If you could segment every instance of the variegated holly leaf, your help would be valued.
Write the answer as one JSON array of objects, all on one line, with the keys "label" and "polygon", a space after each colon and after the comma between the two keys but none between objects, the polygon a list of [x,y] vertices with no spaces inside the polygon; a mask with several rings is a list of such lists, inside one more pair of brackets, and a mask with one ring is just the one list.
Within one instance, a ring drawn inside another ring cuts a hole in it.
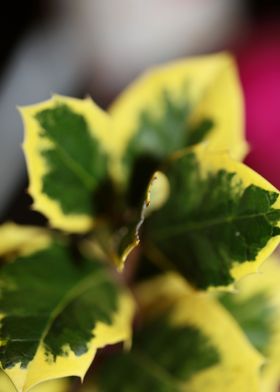
[{"label": "variegated holly leaf", "polygon": [[[109,111],[115,126],[118,137],[114,166],[115,171],[119,161],[123,158],[123,164],[119,169],[119,175],[123,177],[130,176],[135,182],[139,181],[137,174],[145,169],[148,177],[154,170],[159,161],[175,151],[194,144],[207,140],[213,148],[225,148],[230,150],[234,157],[242,159],[247,149],[243,133],[243,101],[239,82],[234,62],[231,56],[225,53],[216,54],[180,60],[173,63],[154,68],[146,73],[127,88],[113,104]],[[131,186],[132,194],[135,186]]]},{"label": "variegated holly leaf", "polygon": [[[70,386],[69,382],[64,379],[60,379],[58,380],[54,380],[50,381],[40,384],[32,389],[32,392],[69,392],[70,388]],[[6,374],[2,371],[0,371],[0,392],[16,392],[16,390],[11,381]]]},{"label": "variegated holly leaf", "polygon": [[195,292],[177,275],[169,275],[144,283],[138,290],[138,296],[141,308],[146,314],[146,319],[135,334],[131,352],[118,353],[106,360],[98,375],[98,390],[105,392],[115,391],[117,386],[119,391],[128,391],[141,392],[145,391],[192,392],[208,391],[213,392],[259,391],[259,382],[258,371],[263,359],[248,342],[245,336],[232,317],[212,298],[206,293]]},{"label": "variegated holly leaf", "polygon": [[280,201],[278,191],[264,179],[243,164],[232,160],[225,153],[210,153],[202,146],[175,155],[163,170],[170,184],[169,198],[163,206],[148,217],[143,232],[143,238],[146,255],[152,260],[166,268],[177,270],[187,278],[193,285],[201,289],[231,285],[235,280],[256,270],[261,263],[273,250],[279,242],[280,231],[278,224],[280,217]]},{"label": "variegated holly leaf", "polygon": [[240,281],[237,285],[237,289],[235,293],[219,294],[219,300],[233,316],[256,349],[267,359],[261,371],[262,392],[277,392],[280,379],[280,288],[279,284],[280,280],[280,258],[276,255],[268,259],[261,268],[259,274],[252,275]]},{"label": "variegated holly leaf", "polygon": [[[9,249],[1,255],[2,261],[0,272],[0,366],[10,378],[19,392],[23,392],[43,381],[73,375],[83,378],[98,348],[130,338],[133,313],[133,302],[127,292],[117,284],[105,266],[97,261],[91,261],[73,251],[65,241],[49,238],[49,242],[40,242],[40,246],[34,247],[37,240],[30,232],[30,236],[26,235],[26,244],[15,247],[13,252]],[[29,250],[22,253],[21,249]],[[4,226],[3,231],[8,230]]]},{"label": "variegated holly leaf", "polygon": [[102,206],[98,204],[98,196],[108,182],[108,154],[112,145],[112,128],[108,115],[95,105],[90,98],[82,100],[55,96],[50,100],[33,106],[22,108],[21,111],[25,127],[25,133],[24,150],[27,162],[29,176],[30,180],[29,191],[34,200],[34,208],[47,216],[51,225],[57,228],[72,232],[84,232],[91,228],[94,224]]}]

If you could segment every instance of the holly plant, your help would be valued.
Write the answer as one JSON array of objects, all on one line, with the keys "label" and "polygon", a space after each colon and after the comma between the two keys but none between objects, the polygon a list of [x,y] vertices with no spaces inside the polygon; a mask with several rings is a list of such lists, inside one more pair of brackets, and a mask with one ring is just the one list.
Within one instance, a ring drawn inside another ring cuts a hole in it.
[{"label": "holly plant", "polygon": [[242,94],[234,62],[229,54],[222,53],[182,60],[150,70],[125,90],[105,113],[90,98],[78,99],[55,95],[48,101],[20,109],[25,129],[24,150],[29,178],[28,192],[33,198],[33,208],[48,219],[46,227],[21,226],[9,221],[0,228],[0,361],[3,372],[0,377],[0,391],[68,392],[72,391],[127,392],[237,392],[276,391],[280,370],[280,271],[276,254],[262,269],[261,264],[273,252],[279,241],[280,200],[278,191],[263,178],[241,162],[249,148],[245,140]]}]

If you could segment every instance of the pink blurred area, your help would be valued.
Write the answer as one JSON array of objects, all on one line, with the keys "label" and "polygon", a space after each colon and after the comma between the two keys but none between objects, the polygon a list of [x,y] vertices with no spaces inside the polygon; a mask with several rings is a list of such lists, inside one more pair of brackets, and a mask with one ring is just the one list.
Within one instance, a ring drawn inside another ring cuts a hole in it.
[{"label": "pink blurred area", "polygon": [[246,114],[246,130],[247,136],[250,146],[250,151],[246,159],[246,163],[266,178],[275,186],[280,190],[280,27],[264,26],[254,33],[247,44],[237,53],[237,59],[240,72],[241,81],[244,89]]}]

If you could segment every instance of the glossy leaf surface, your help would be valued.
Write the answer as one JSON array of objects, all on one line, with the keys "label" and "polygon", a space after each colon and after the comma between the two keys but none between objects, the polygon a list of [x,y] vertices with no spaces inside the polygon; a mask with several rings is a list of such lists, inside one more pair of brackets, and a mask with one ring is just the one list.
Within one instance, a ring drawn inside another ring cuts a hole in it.
[{"label": "glossy leaf surface", "polygon": [[[26,391],[40,382],[50,379],[75,375],[83,378],[98,348],[130,338],[133,312],[133,303],[127,292],[120,288],[111,276],[105,266],[96,261],[90,261],[71,253],[71,248],[59,240],[50,239],[50,243],[28,254],[21,254],[16,247],[13,258],[10,254],[2,255],[3,261],[0,271],[0,285],[1,289],[0,308],[1,317],[0,332],[0,360],[2,368],[11,379],[19,391]],[[32,237],[28,240],[33,243],[37,240]]]},{"label": "glossy leaf surface", "polygon": [[278,226],[280,215],[280,203],[278,191],[260,176],[244,165],[232,160],[225,154],[208,152],[202,145],[197,148],[179,153],[168,163],[163,171],[167,177],[170,187],[169,198],[163,206],[148,217],[143,233],[144,244],[148,256],[157,263],[168,269],[173,268],[183,274],[195,287],[202,288],[228,286],[241,277],[255,271],[262,262],[273,250],[279,242],[280,230]]}]

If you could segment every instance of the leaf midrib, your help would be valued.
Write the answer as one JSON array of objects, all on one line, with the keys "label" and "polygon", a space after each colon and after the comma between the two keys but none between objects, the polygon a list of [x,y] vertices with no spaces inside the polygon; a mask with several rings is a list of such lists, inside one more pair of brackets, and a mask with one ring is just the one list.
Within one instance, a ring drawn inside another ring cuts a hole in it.
[{"label": "leaf midrib", "polygon": [[93,187],[97,184],[96,180],[92,175],[92,174],[88,172],[75,160],[72,157],[66,150],[51,137],[47,137],[54,143],[54,145],[57,149],[57,151],[65,164],[81,181],[86,188],[87,190],[91,191]]},{"label": "leaf midrib", "polygon": [[252,219],[256,218],[261,217],[267,218],[271,211],[264,213],[260,213],[248,214],[240,216],[234,215],[236,216],[231,215],[217,218],[210,219],[198,222],[188,222],[184,223],[161,228],[157,230],[154,236],[157,239],[164,239],[171,238],[175,236],[189,232],[197,231],[206,229],[223,224],[228,224],[248,219]]},{"label": "leaf midrib", "polygon": [[165,382],[165,383],[174,385],[179,388],[180,382],[179,380],[178,380],[167,372],[164,368],[160,366],[152,359],[146,355],[146,353],[141,350],[137,349],[133,349],[131,356],[137,364],[141,366],[147,370],[152,376],[157,378],[161,381]]},{"label": "leaf midrib", "polygon": [[[31,364],[35,359],[39,349],[41,347],[55,320],[59,315],[70,303],[89,289],[102,283],[107,281],[109,279],[104,275],[104,271],[100,271],[99,273],[92,274],[88,276],[71,289],[68,292],[58,303],[50,314],[49,320],[43,332],[40,340],[38,340],[38,344],[37,349],[30,363]],[[28,378],[28,369],[27,372],[23,388],[23,392],[25,389],[26,382]]]}]

